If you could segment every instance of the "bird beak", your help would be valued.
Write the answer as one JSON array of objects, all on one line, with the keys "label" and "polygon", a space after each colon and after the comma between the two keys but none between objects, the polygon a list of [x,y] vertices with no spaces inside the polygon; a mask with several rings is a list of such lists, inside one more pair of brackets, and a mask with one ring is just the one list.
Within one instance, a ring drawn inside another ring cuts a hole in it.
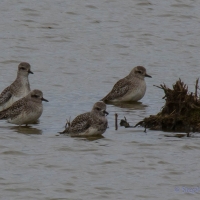
[{"label": "bird beak", "polygon": [[107,115],[110,114],[108,112],[104,110],[103,113]]},{"label": "bird beak", "polygon": [[35,74],[33,72],[29,70],[28,73],[31,74]]},{"label": "bird beak", "polygon": [[50,102],[46,99],[44,99],[43,96],[41,100],[43,101]]},{"label": "bird beak", "polygon": [[146,77],[152,78],[153,77],[147,74],[145,74],[145,78]]}]

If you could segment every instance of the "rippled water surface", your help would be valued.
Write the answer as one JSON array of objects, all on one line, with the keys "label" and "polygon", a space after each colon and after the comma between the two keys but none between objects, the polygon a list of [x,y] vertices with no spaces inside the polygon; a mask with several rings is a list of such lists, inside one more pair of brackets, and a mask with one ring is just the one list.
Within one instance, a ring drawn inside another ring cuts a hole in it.
[{"label": "rippled water surface", "polygon": [[[163,132],[149,130],[145,134],[143,128],[126,129],[121,127],[115,132],[114,121],[114,114],[118,113],[120,121],[125,115],[132,126],[145,117],[157,113],[164,104],[162,91],[152,85],[165,83],[170,87],[179,77],[189,85],[189,90],[194,91],[195,80],[199,77],[200,57],[200,4],[198,0],[170,0],[166,1],[152,0],[75,0],[45,0],[41,1],[37,0],[28,1],[22,0],[11,1],[4,0],[0,2],[0,60],[1,91],[15,79],[17,66],[22,60],[31,63],[33,74],[29,76],[32,89],[41,89],[49,103],[44,102],[44,111],[38,124],[27,127],[18,127],[4,121],[0,121],[0,200],[24,200],[31,199],[54,200],[67,199],[71,200],[94,199],[124,199],[128,200],[137,199],[168,199],[172,200],[187,199],[199,199],[200,188],[192,192],[188,190],[200,186],[199,176],[200,158],[200,140],[191,138],[177,138],[165,137]],[[90,139],[56,136],[58,131],[63,130],[66,119],[73,118],[79,114],[91,110],[93,104],[109,92],[115,82],[129,73],[133,67],[139,65],[145,66],[152,79],[146,78],[147,90],[145,97],[137,104],[107,105],[109,126],[103,138]]]}]

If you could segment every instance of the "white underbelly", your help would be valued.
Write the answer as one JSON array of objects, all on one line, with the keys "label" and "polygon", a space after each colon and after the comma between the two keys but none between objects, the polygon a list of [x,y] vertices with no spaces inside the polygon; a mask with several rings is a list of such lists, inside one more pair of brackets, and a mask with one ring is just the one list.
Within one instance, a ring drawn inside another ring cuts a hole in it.
[{"label": "white underbelly", "polygon": [[125,95],[114,100],[112,100],[116,102],[123,101],[137,101],[141,99],[144,95],[146,91],[146,84],[144,81],[143,84],[139,85],[141,86],[137,88],[134,88],[126,94]]},{"label": "white underbelly", "polygon": [[144,96],[146,89],[144,91],[143,87],[142,89],[138,89],[134,91],[133,91],[126,95],[122,98],[124,102],[125,101],[138,101],[139,100]]},{"label": "white underbelly", "polygon": [[97,135],[101,135],[105,132],[99,131],[97,128],[91,127],[90,128],[83,132],[78,135],[83,136],[90,136]]},{"label": "white underbelly", "polygon": [[8,122],[11,123],[19,125],[25,124],[29,124],[33,123],[37,121],[41,115],[42,114],[42,110],[39,112],[31,112],[27,114],[26,112],[23,112],[19,115],[13,119],[10,119],[9,117]]}]

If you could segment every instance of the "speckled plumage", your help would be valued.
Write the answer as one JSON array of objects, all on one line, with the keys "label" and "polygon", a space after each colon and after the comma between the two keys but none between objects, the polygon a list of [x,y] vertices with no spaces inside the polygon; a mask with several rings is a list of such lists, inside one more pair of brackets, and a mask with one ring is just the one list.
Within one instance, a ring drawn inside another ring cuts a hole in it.
[{"label": "speckled plumage", "polygon": [[146,75],[146,70],[145,68],[141,66],[136,66],[138,67],[133,68],[129,75],[124,78],[119,80],[113,87],[111,91],[102,99],[102,101],[107,102],[111,101],[115,102],[122,101],[137,101],[141,99],[144,95],[146,91],[146,84],[144,78],[147,77],[152,77],[147,74]]},{"label": "speckled plumage", "polygon": [[19,64],[18,68],[17,77],[16,79],[11,85],[4,89],[0,95],[0,111],[1,111],[11,106],[14,102],[27,95],[30,91],[30,85],[28,79],[29,72],[30,73],[34,73],[30,71],[30,69],[31,67],[29,63],[23,62]]},{"label": "speckled plumage", "polygon": [[0,112],[0,119],[6,119],[11,123],[20,125],[25,124],[29,124],[37,121],[37,120],[41,115],[43,111],[42,101],[47,101],[47,100],[43,98],[43,93],[39,90],[32,90],[28,95],[17,101],[11,106],[8,108]]},{"label": "speckled plumage", "polygon": [[86,136],[101,135],[106,131],[108,122],[105,116],[105,114],[109,114],[106,111],[106,104],[102,102],[98,102],[94,104],[93,109],[89,112],[82,114],[78,115],[71,123],[63,132],[63,133],[68,134],[72,136]]}]

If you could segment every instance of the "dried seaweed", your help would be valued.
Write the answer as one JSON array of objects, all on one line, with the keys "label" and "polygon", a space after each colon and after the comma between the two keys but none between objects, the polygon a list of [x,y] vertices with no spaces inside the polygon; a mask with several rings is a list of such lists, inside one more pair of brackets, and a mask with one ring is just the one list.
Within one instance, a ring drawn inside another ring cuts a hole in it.
[{"label": "dried seaweed", "polygon": [[182,82],[180,78],[174,85],[172,89],[168,88],[164,83],[159,86],[155,86],[163,90],[165,95],[162,99],[165,99],[165,104],[161,110],[157,115],[151,115],[136,124],[135,127],[139,125],[153,130],[174,131],[183,131],[187,133],[192,132],[190,131],[196,132],[200,132],[200,99],[198,95],[198,91],[199,87],[198,85],[199,79],[196,80],[195,91],[194,93],[188,91],[188,86]]}]

